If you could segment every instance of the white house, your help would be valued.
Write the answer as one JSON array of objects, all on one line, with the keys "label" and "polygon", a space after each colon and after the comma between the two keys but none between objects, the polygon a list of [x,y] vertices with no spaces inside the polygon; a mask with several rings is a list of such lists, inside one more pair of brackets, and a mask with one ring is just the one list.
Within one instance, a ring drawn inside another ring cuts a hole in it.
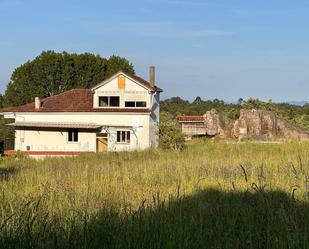
[{"label": "white house", "polygon": [[43,99],[36,97],[34,102],[10,109],[2,113],[5,118],[14,118],[15,122],[8,125],[15,126],[15,146],[14,151],[6,151],[6,155],[19,151],[31,155],[74,155],[83,152],[97,152],[112,151],[135,150],[158,146],[159,97],[162,90],[155,85],[155,76],[154,67],[150,67],[150,78],[149,82],[135,75],[120,72],[90,89],[74,89]]}]

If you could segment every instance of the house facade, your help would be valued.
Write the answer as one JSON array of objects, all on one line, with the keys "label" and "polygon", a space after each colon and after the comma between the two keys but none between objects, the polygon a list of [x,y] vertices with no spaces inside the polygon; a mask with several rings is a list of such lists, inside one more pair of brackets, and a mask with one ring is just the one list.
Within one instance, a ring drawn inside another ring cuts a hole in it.
[{"label": "house facade", "polygon": [[43,99],[35,98],[34,102],[10,109],[2,113],[5,118],[12,118],[16,121],[8,125],[15,127],[15,146],[14,151],[6,151],[6,155],[18,151],[31,155],[73,155],[85,152],[126,151],[144,149],[158,146],[159,101],[162,90],[155,85],[154,67],[150,67],[150,79],[147,81],[135,75],[120,72],[90,89],[74,89]]}]

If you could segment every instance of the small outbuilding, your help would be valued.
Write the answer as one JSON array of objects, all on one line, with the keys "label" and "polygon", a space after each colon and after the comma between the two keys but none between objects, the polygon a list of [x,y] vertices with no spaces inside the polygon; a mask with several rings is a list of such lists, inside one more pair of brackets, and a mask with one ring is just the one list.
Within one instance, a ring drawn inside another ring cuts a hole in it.
[{"label": "small outbuilding", "polygon": [[182,132],[188,136],[203,136],[207,135],[206,132],[206,127],[205,120],[204,116],[178,116],[177,119],[181,126]]}]

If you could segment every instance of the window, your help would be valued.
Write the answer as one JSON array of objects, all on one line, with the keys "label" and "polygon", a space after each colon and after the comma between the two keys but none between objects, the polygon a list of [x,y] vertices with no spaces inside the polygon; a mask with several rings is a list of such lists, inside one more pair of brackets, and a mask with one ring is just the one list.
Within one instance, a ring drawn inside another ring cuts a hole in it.
[{"label": "window", "polygon": [[146,107],[146,101],[125,101],[125,107]]},{"label": "window", "polygon": [[133,101],[126,101],[125,103],[125,107],[135,107],[135,102]]},{"label": "window", "polygon": [[117,131],[117,143],[125,143],[129,144],[130,142],[130,131]]},{"label": "window", "polygon": [[120,97],[118,96],[100,96],[99,99],[99,107],[119,107],[120,103]]},{"label": "window", "polygon": [[76,129],[69,129],[68,132],[68,141],[71,142],[78,142],[78,130]]},{"label": "window", "polygon": [[110,106],[115,107],[119,107],[119,101],[120,103],[119,98],[120,97],[110,97],[109,107]]},{"label": "window", "polygon": [[101,96],[103,97],[99,97],[99,106],[101,107],[108,106],[108,104],[109,100],[107,96]]},{"label": "window", "polygon": [[146,107],[146,102],[144,101],[137,101],[136,103],[136,107]]}]

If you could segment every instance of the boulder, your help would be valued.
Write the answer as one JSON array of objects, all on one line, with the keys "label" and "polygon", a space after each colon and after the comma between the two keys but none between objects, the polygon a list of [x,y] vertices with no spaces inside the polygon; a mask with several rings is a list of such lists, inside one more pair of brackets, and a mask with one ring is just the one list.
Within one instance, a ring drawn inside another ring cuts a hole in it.
[{"label": "boulder", "polygon": [[218,113],[215,109],[210,110],[212,111],[207,111],[203,116],[205,121],[206,133],[207,135],[211,136],[215,136],[221,138],[225,138],[230,136],[231,127],[232,123],[230,119],[226,116]]},{"label": "boulder", "polygon": [[299,140],[308,140],[309,138],[309,133],[306,131],[298,127],[294,126],[290,124],[286,121],[278,118],[277,122],[278,134],[283,137]]},{"label": "boulder", "polygon": [[246,121],[243,119],[239,119],[235,121],[231,132],[231,136],[239,139],[240,141],[248,136],[248,129]]},{"label": "boulder", "polygon": [[274,137],[278,137],[295,139],[300,140],[309,139],[309,133],[300,128],[294,126],[282,119],[277,117],[273,112],[264,110],[257,110],[254,109],[250,110],[241,110],[240,113],[239,119],[235,121],[233,128],[231,133],[233,137],[237,138],[240,140],[245,137],[256,139],[270,139]]}]

